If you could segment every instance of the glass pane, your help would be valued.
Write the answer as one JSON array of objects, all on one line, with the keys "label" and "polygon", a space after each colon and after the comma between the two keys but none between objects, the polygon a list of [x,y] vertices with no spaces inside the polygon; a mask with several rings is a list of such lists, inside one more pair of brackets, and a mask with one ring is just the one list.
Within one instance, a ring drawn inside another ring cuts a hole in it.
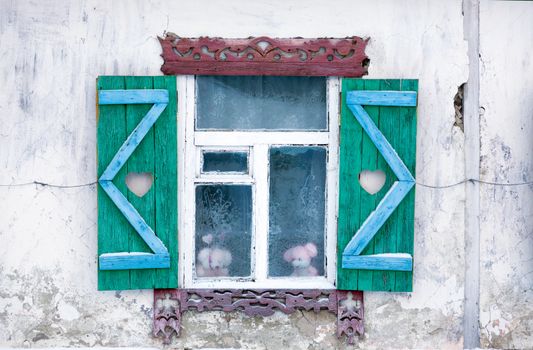
[{"label": "glass pane", "polygon": [[298,277],[324,275],[325,200],[326,168],[327,151],[325,147],[280,147],[270,149],[270,190],[269,257],[269,276],[294,276]]},{"label": "glass pane", "polygon": [[203,152],[203,157],[202,172],[229,172],[248,173],[248,154],[245,152],[224,152],[220,151],[216,152],[210,152]]},{"label": "glass pane", "polygon": [[289,77],[267,76],[197,76],[197,130],[215,129],[221,130],[327,130],[326,93],[326,79],[322,77]]},{"label": "glass pane", "polygon": [[196,236],[195,240],[196,252],[196,277],[245,277],[250,275],[252,200],[252,193],[251,186],[245,185],[197,185],[196,190]]}]

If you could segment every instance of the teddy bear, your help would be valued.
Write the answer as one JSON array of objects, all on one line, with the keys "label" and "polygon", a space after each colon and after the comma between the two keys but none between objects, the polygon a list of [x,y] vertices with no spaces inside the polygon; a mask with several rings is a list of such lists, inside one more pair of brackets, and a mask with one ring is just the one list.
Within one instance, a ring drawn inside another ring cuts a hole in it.
[{"label": "teddy bear", "polygon": [[316,257],[318,252],[315,244],[310,242],[309,242],[304,245],[295,246],[285,251],[283,256],[284,260],[291,264],[293,268],[292,276],[301,277],[314,276],[318,276],[318,271],[315,267],[311,265],[312,258]]},{"label": "teddy bear", "polygon": [[232,255],[229,250],[223,248],[213,247],[205,247],[200,250],[197,256],[196,273],[198,277],[223,277],[229,275],[229,270],[228,268],[232,261]]}]

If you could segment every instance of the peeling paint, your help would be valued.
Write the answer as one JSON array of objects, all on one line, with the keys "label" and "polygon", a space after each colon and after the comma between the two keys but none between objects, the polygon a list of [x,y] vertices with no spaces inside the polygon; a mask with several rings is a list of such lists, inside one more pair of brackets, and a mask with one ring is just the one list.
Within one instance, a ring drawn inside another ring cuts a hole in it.
[{"label": "peeling paint", "polygon": [[57,306],[58,314],[59,318],[64,320],[67,321],[72,321],[79,318],[81,316],[79,312],[73,305],[69,304],[68,304],[62,300],[60,300]]}]

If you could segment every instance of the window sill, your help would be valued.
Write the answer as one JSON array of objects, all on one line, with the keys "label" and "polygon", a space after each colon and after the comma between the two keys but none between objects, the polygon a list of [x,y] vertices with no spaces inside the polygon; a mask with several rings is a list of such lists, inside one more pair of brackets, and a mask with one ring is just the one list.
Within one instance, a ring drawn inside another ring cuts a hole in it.
[{"label": "window sill", "polygon": [[315,277],[313,278],[274,278],[266,280],[262,282],[247,280],[238,280],[234,279],[220,280],[195,280],[185,285],[187,288],[194,289],[250,289],[254,290],[263,289],[272,289],[276,290],[283,289],[294,289],[299,290],[303,289],[326,290],[335,289],[335,285],[323,277]]}]

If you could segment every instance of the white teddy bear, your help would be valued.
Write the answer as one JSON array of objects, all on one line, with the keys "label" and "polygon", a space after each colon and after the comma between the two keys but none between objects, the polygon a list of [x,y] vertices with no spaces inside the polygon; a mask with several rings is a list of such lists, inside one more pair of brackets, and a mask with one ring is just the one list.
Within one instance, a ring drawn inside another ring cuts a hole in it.
[{"label": "white teddy bear", "polygon": [[213,248],[207,247],[200,250],[197,257],[196,269],[196,273],[198,277],[223,277],[229,275],[229,270],[228,268],[232,261],[232,257],[231,253],[227,249],[221,248]]}]

